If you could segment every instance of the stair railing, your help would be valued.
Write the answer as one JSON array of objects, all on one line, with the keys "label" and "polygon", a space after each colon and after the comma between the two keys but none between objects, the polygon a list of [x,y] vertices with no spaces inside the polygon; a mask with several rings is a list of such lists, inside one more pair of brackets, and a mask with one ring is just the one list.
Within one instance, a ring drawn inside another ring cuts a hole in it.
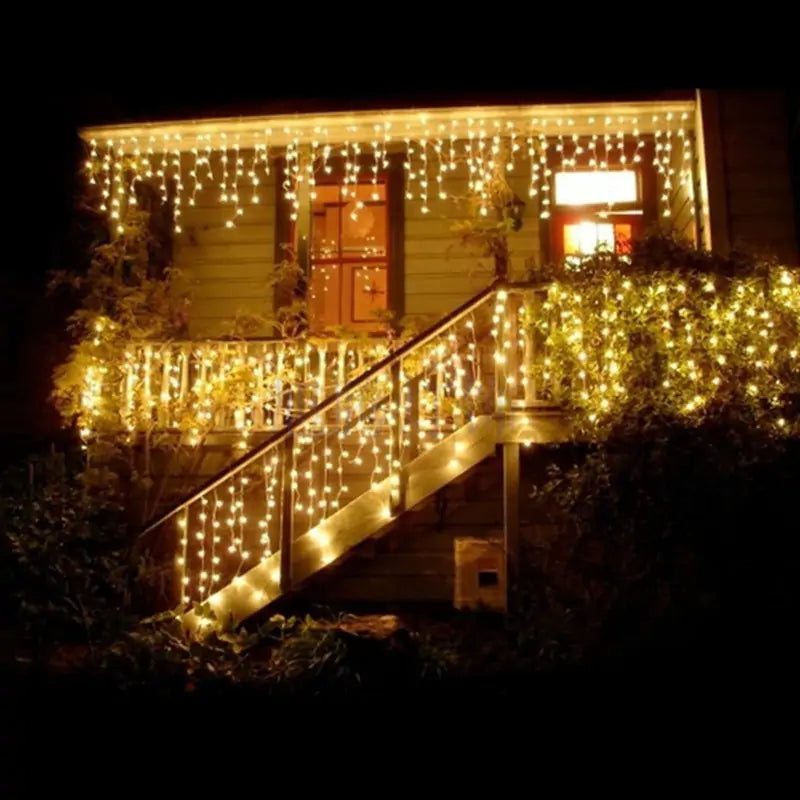
[{"label": "stair railing", "polygon": [[172,598],[187,606],[213,598],[214,593],[260,562],[267,562],[273,590],[287,591],[293,587],[293,542],[309,533],[318,546],[315,556],[320,567],[340,556],[326,535],[324,522],[358,495],[369,492],[386,499],[384,512],[387,518],[404,508],[405,467],[417,455],[478,416],[507,406],[518,384],[511,362],[497,356],[519,351],[523,338],[509,340],[509,298],[518,294],[517,288],[493,284],[350,382],[219,474],[147,527],[142,536],[155,538],[154,551],[172,554],[168,561],[179,590]]}]

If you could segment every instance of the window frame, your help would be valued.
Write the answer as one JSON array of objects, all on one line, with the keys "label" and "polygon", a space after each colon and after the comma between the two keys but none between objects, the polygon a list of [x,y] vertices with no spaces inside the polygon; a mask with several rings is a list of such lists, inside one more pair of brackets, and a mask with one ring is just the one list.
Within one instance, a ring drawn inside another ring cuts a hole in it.
[{"label": "window frame", "polygon": [[[372,204],[385,206],[386,220],[386,233],[385,254],[371,258],[365,258],[359,255],[343,255],[342,245],[343,237],[343,218],[340,206],[338,233],[338,254],[332,257],[314,258],[313,253],[313,200],[310,203],[308,283],[310,291],[314,266],[323,265],[334,265],[342,267],[340,279],[345,275],[345,267],[354,267],[353,272],[357,271],[357,265],[376,266],[386,271],[386,308],[389,309],[389,274],[391,262],[391,243],[390,229],[391,223],[389,203],[389,179],[388,170],[382,168],[377,174],[377,183],[385,187],[383,201],[364,201],[365,206]],[[356,293],[355,278],[350,285],[349,306],[351,310],[351,319],[337,323],[344,326],[353,325],[376,327],[381,325],[379,321],[368,319],[359,319],[355,317]],[[315,175],[316,186],[334,186],[338,188],[340,202],[342,185],[341,180],[342,168],[338,172],[334,166],[330,174],[323,173]],[[365,174],[365,181],[360,181],[355,185],[365,187],[373,186],[372,177]],[[343,317],[343,292],[339,294],[339,316]],[[328,163],[332,163],[335,159],[330,159]]]},{"label": "window frame", "polygon": [[[635,165],[625,165],[623,169],[615,166],[610,169],[600,170],[585,168],[578,168],[553,170],[552,179],[553,209],[560,211],[574,209],[580,209],[588,212],[592,210],[615,210],[636,210],[642,207],[643,197],[643,176],[639,164]],[[613,203],[610,207],[608,202],[579,204],[559,204],[557,200],[556,181],[556,175],[560,173],[585,173],[624,172],[633,172],[635,176],[636,192],[636,200],[623,203]]]},{"label": "window frame", "polygon": [[[546,166],[552,173],[548,178],[549,191],[553,200],[551,205],[549,218],[540,220],[540,231],[541,253],[544,263],[559,264],[563,262],[563,234],[561,222],[566,215],[576,212],[587,221],[597,221],[596,214],[609,211],[608,204],[589,206],[559,206],[555,204],[555,181],[553,176],[556,171],[565,171],[554,148],[549,147]],[[654,138],[650,135],[642,136],[643,144],[640,155],[640,161],[626,164],[624,169],[632,169],[638,172],[639,200],[638,205],[624,204],[615,205],[610,211],[627,212],[642,210],[642,215],[632,215],[639,218],[638,227],[632,235],[645,231],[649,226],[659,224],[657,172],[652,163],[656,154]],[[574,168],[574,171],[595,171],[582,165]],[[614,164],[611,169],[619,168]]]},{"label": "window frame", "polygon": [[[405,310],[405,181],[403,153],[389,153],[385,156],[389,166],[379,169],[378,180],[386,183],[387,227],[386,255],[387,281],[387,308],[398,321],[403,317]],[[282,184],[286,167],[285,156],[275,159],[275,231],[274,252],[275,264],[286,258],[286,244],[296,255],[306,278],[293,296],[305,298],[309,292],[312,265],[310,241],[306,241],[305,247],[298,240],[297,233],[300,228],[301,215],[305,215],[307,222],[306,230],[310,238],[312,207],[309,191],[299,196],[298,220],[291,220],[291,210],[283,195]],[[335,155],[326,161],[332,168],[331,173],[319,172],[315,174],[315,180],[320,186],[329,183],[341,185],[341,180],[344,170],[344,158]],[[363,153],[357,158],[364,178],[364,185],[371,183],[374,156],[370,153]],[[286,304],[291,300],[283,287],[276,287],[275,307]],[[366,330],[367,335],[380,336],[385,335],[385,325],[381,325],[381,330]]]},{"label": "window frame", "polygon": [[554,215],[554,223],[551,227],[552,240],[551,245],[552,251],[558,254],[559,261],[570,255],[564,252],[564,229],[566,225],[588,222],[612,224],[627,224],[631,226],[631,235],[632,239],[642,234],[644,230],[644,215],[640,213],[627,213],[623,210],[618,212],[615,210],[611,212],[606,211],[605,216],[601,216],[601,212],[595,210],[588,213],[575,211],[576,207],[570,207],[570,212],[563,212],[559,211],[558,215]]},{"label": "window frame", "polygon": [[[551,166],[550,190],[553,197],[552,209],[548,225],[548,230],[543,238],[547,243],[548,251],[547,258],[557,263],[562,263],[567,255],[564,251],[564,226],[581,222],[596,222],[630,224],[632,238],[642,235],[647,227],[657,219],[656,190],[656,173],[648,169],[651,160],[648,156],[650,147],[646,144],[642,157],[642,161],[636,164],[626,164],[623,169],[635,172],[637,177],[637,202],[607,204],[601,203],[581,205],[560,205],[556,203],[555,192],[555,175],[556,171],[589,172],[600,171],[589,168],[578,168],[571,170],[555,169]],[[614,171],[620,169],[615,166],[608,171]]]}]

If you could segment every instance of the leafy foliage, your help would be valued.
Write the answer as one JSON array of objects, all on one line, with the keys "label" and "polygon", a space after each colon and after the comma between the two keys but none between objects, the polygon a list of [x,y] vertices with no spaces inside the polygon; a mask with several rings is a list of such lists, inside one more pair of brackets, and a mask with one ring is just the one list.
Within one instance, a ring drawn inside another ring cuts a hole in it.
[{"label": "leafy foliage", "polygon": [[579,433],[602,437],[621,416],[652,410],[669,415],[701,416],[725,405],[746,405],[761,423],[787,432],[798,429],[797,398],[800,394],[800,280],[796,271],[738,256],[725,259],[696,250],[669,237],[655,236],[636,243],[629,258],[600,252],[576,266],[532,272],[531,279],[552,279],[544,299],[530,303],[524,310],[524,326],[538,339],[543,355],[533,376],[551,400],[573,410]]},{"label": "leafy foliage", "polygon": [[53,398],[65,421],[77,424],[87,438],[92,432],[125,429],[120,423],[120,408],[108,399],[102,390],[103,385],[119,385],[124,378],[125,352],[137,342],[154,338],[168,339],[181,334],[186,329],[190,294],[186,277],[177,270],[170,268],[156,270],[149,259],[154,240],[148,225],[149,217],[145,212],[131,211],[121,227],[122,231],[112,242],[97,246],[87,274],[55,273],[51,281],[52,291],[66,285],[75,292],[78,308],[69,318],[69,330],[75,340],[70,356],[55,372]]},{"label": "leafy foliage", "polygon": [[71,642],[92,646],[116,634],[132,620],[131,591],[138,568],[129,561],[128,530],[119,502],[108,492],[97,492],[89,500],[84,483],[66,476],[61,459],[53,458],[42,463],[39,471],[10,470],[2,478],[3,494],[0,498],[0,523],[3,533],[2,585],[14,625],[35,652],[56,643]]},{"label": "leafy foliage", "polygon": [[800,464],[800,451],[795,440],[778,439],[757,424],[758,420],[746,409],[730,408],[691,422],[682,417],[635,414],[620,419],[609,432],[608,438],[562,469],[552,468],[549,480],[534,491],[534,514],[557,525],[560,532],[544,545],[540,543],[529,559],[530,609],[542,621],[568,607],[574,624],[565,628],[593,658],[643,648],[649,640],[668,647],[670,641],[688,643],[694,636],[719,635],[754,625],[766,630],[775,621],[794,616],[799,600],[796,577],[800,564],[800,551],[794,531],[794,484]]}]

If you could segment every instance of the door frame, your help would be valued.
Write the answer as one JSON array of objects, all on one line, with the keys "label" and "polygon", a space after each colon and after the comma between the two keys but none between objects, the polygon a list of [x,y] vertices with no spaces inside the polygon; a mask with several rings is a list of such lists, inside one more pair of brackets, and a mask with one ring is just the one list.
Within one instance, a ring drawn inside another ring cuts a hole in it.
[{"label": "door frame", "polygon": [[[388,272],[387,281],[387,308],[392,312],[395,329],[405,313],[405,178],[404,157],[402,153],[387,153],[388,167],[379,171],[378,178],[386,183],[387,222],[388,226],[386,263]],[[295,296],[306,297],[310,283],[310,254],[308,244],[300,248],[297,238],[298,229],[304,226],[291,221],[289,205],[284,199],[282,186],[286,165],[285,156],[275,158],[275,238],[273,254],[276,264],[286,259],[288,247],[290,255],[296,257],[305,277]],[[306,222],[305,229],[310,231],[311,205],[309,191],[298,192],[298,219]],[[317,177],[318,183],[340,183],[344,160],[340,157],[332,157],[326,162],[333,167],[331,174]],[[285,287],[276,287],[274,300],[276,308],[291,302],[292,298],[288,295]],[[372,173],[365,171],[375,163],[371,153],[361,153],[358,159],[366,177]],[[382,335],[378,330],[369,335]]]}]

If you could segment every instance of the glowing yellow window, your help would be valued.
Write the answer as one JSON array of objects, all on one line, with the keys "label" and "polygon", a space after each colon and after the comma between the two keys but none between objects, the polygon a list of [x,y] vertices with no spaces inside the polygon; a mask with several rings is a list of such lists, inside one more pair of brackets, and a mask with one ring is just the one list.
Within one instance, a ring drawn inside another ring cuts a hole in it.
[{"label": "glowing yellow window", "polygon": [[342,325],[365,331],[380,330],[379,313],[387,308],[388,274],[389,259],[388,254],[389,222],[387,200],[387,186],[385,182],[374,184],[370,182],[344,188],[338,184],[317,183],[312,207],[311,230],[311,276],[309,298],[312,329],[323,331],[325,327]]},{"label": "glowing yellow window", "polygon": [[580,221],[572,223],[566,223],[563,227],[563,255],[589,255],[600,249],[621,254],[629,252],[632,234],[632,226],[628,223]]},{"label": "glowing yellow window", "polygon": [[638,189],[637,172],[630,170],[603,170],[601,171],[565,171],[555,173],[555,203],[559,206],[581,206],[607,204],[607,205],[636,203],[638,199]]}]

